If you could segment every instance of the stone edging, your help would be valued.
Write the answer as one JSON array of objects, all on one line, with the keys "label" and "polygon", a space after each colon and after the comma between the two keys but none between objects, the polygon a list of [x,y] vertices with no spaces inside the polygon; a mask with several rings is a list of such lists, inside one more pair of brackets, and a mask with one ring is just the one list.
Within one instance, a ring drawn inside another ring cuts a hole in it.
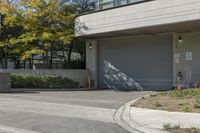
[{"label": "stone edging", "polygon": [[[135,102],[141,98],[140,96],[140,98],[133,100],[120,107],[116,112],[114,116],[114,118],[115,122],[123,128],[132,133],[168,133],[168,132],[157,129],[149,128],[145,128],[140,125],[135,121],[132,119],[130,115],[131,105]],[[146,95],[145,97],[146,97],[150,95]]]}]

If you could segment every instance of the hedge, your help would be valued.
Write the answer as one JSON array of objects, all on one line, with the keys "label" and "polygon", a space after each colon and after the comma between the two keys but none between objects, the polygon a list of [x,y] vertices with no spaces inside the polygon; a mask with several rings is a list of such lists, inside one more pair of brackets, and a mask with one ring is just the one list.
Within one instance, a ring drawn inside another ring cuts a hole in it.
[{"label": "hedge", "polygon": [[48,76],[44,76],[40,77],[38,76],[22,75],[11,75],[11,87],[14,88],[75,88],[79,87],[79,83],[67,78],[58,77]]}]

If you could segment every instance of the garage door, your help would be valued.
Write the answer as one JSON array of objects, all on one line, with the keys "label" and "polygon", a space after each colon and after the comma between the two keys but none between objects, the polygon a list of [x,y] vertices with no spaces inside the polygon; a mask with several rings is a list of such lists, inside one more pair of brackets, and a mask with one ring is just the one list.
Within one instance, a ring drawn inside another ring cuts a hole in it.
[{"label": "garage door", "polygon": [[135,37],[122,38],[108,39],[103,39],[98,41],[99,47],[99,63],[98,84],[99,88],[127,89],[136,89],[135,83],[139,83],[145,90],[153,90],[168,89],[172,87],[173,67],[173,63],[172,40],[172,35],[155,35],[157,36]]}]

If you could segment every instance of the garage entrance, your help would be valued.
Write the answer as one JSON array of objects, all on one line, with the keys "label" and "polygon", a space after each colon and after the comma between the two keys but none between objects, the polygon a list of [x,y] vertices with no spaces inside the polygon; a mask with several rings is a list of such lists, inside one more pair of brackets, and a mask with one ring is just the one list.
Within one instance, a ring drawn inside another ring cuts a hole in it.
[{"label": "garage entrance", "polygon": [[98,71],[98,87],[101,88],[126,89],[136,90],[135,82],[139,83],[145,90],[159,90],[168,89],[172,88],[173,74],[173,39],[172,35],[153,35],[155,36],[131,37],[117,38],[107,39],[103,39],[98,41],[99,49],[98,56],[99,60]]}]

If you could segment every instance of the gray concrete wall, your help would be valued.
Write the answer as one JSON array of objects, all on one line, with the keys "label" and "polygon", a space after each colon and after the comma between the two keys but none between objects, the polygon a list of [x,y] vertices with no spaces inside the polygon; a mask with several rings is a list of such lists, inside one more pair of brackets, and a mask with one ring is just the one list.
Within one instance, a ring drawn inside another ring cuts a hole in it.
[{"label": "gray concrete wall", "polygon": [[118,31],[132,29],[136,29],[140,28],[160,25],[177,23],[191,21],[200,20],[200,0],[155,0],[153,1],[147,2],[139,4],[122,7],[109,10],[107,10],[95,13],[87,14],[76,18],[76,27],[75,25],[76,32],[76,36],[80,36],[89,35],[108,32]]},{"label": "gray concrete wall", "polygon": [[0,92],[9,92],[10,90],[10,73],[2,72],[0,72]]},{"label": "gray concrete wall", "polygon": [[172,88],[173,76],[173,35],[153,35],[155,36],[131,37],[117,38],[107,39],[103,39],[98,41],[99,49],[99,87],[102,88],[127,89],[135,89],[134,81],[138,82],[144,89],[149,90],[159,90],[168,89]]},{"label": "gray concrete wall", "polygon": [[[191,78],[190,82],[200,82],[200,32],[196,32],[192,33],[187,33],[177,34],[175,38],[175,54],[177,54],[180,56],[177,63],[176,61],[175,64],[175,70],[176,75],[179,71],[183,74],[183,82],[186,82],[188,78],[187,79],[187,75],[191,72]],[[192,54],[192,60],[187,61],[186,58],[186,54],[187,52],[191,52]],[[180,44],[178,40],[179,36],[183,36],[182,37],[183,42],[181,43]]]},{"label": "gray concrete wall", "polygon": [[72,69],[35,69],[37,70],[29,69],[0,69],[0,72],[10,72],[12,74],[20,74],[25,75],[42,76],[59,76],[68,78],[73,80],[79,82],[79,83],[82,87],[86,87],[87,86],[88,74],[89,76],[88,70]]}]

